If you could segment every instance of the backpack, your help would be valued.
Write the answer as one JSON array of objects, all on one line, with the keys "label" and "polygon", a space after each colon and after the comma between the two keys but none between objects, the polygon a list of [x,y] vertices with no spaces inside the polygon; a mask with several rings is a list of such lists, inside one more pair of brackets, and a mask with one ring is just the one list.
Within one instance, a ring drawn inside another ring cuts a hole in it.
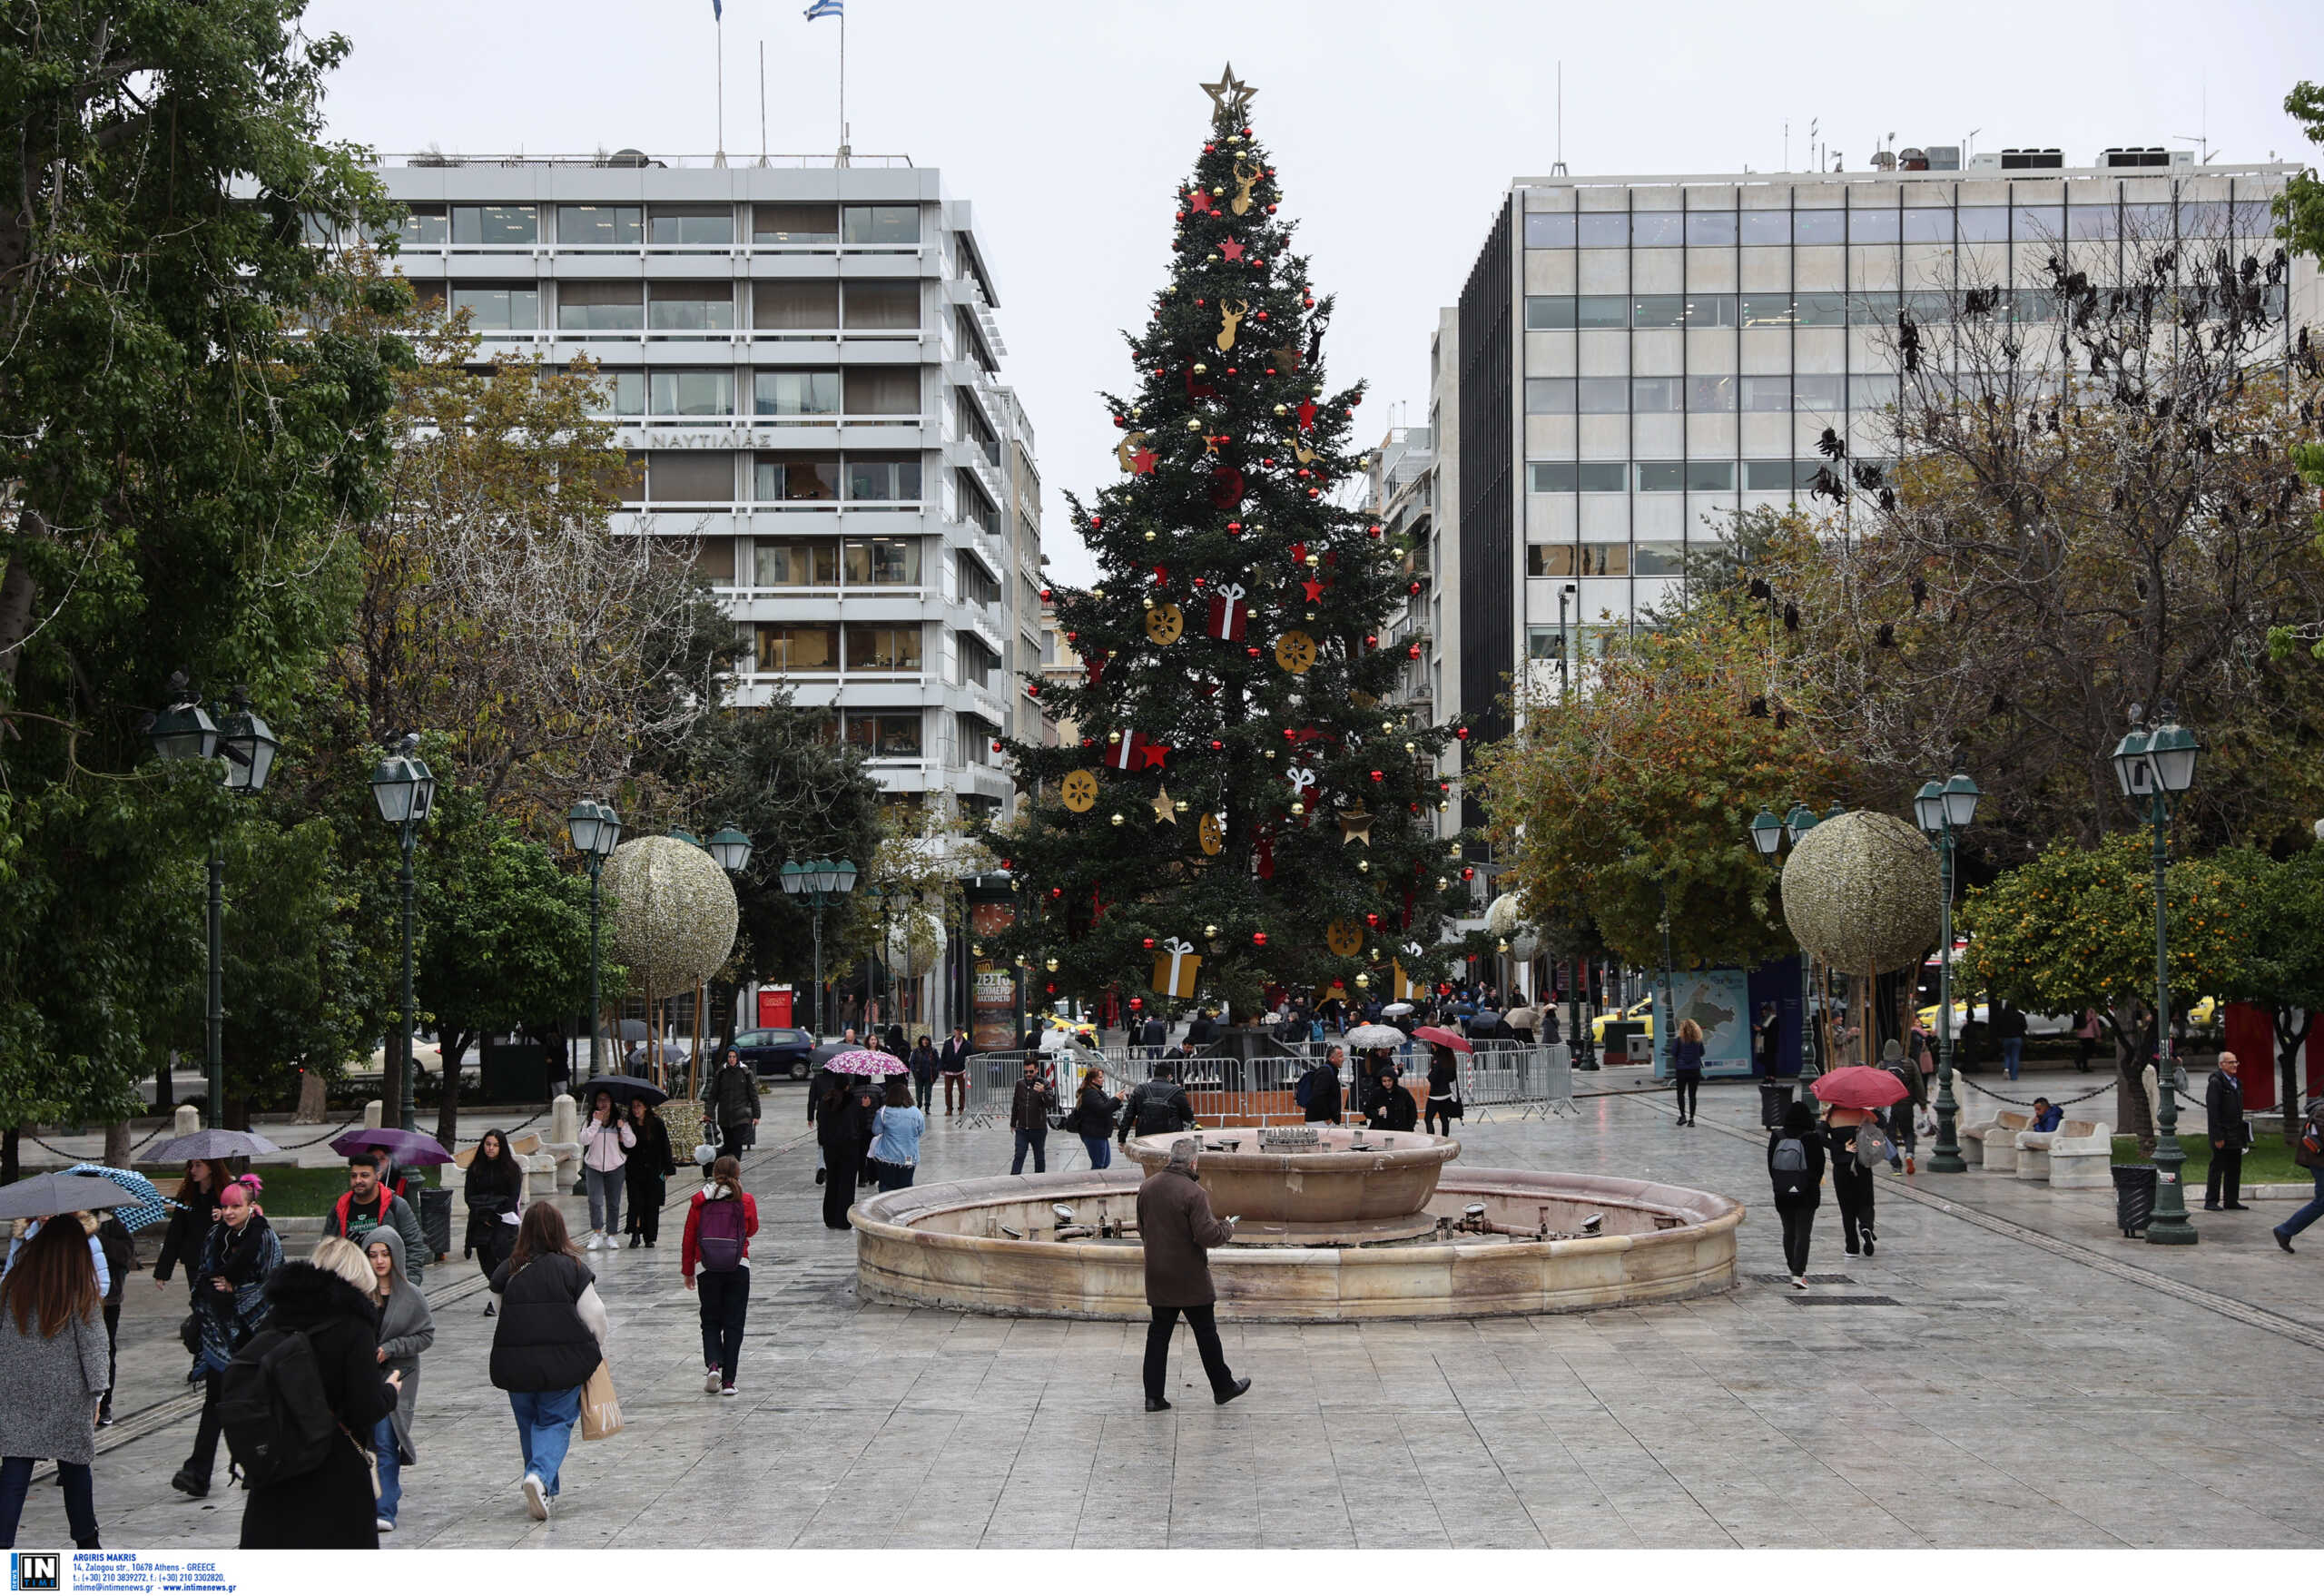
[{"label": "backpack", "polygon": [[252,1487],[264,1487],[311,1473],[326,1461],[338,1422],[326,1396],[312,1345],[305,1332],[265,1329],[251,1338],[235,1355],[222,1376],[218,1413],[230,1453]]},{"label": "backpack", "polygon": [[744,1253],[746,1217],[739,1195],[704,1202],[697,1227],[697,1251],[703,1271],[712,1273],[729,1273],[740,1268]]},{"label": "backpack", "polygon": [[1896,1154],[1893,1140],[1876,1124],[1868,1121],[1859,1125],[1854,1143],[1854,1155],[1859,1167],[1867,1170],[1894,1159]]},{"label": "backpack", "polygon": [[2296,1163],[2301,1167],[2313,1168],[2324,1164],[2324,1112],[2311,1110],[2303,1121],[2298,1139]]},{"label": "backpack", "polygon": [[1150,1089],[1153,1084],[1149,1082],[1147,1088],[1139,1089],[1135,1120],[1136,1134],[1143,1137],[1167,1134],[1182,1128],[1175,1099],[1180,1095],[1173,1087],[1157,1093]]},{"label": "backpack", "polygon": [[1303,1109],[1310,1106],[1317,1082],[1315,1071],[1311,1070],[1301,1076],[1295,1088],[1295,1103]]},{"label": "backpack", "polygon": [[1778,1195],[1804,1195],[1808,1189],[1807,1179],[1808,1162],[1805,1145],[1798,1138],[1787,1136],[1777,1141],[1770,1159],[1770,1167],[1777,1181]]}]

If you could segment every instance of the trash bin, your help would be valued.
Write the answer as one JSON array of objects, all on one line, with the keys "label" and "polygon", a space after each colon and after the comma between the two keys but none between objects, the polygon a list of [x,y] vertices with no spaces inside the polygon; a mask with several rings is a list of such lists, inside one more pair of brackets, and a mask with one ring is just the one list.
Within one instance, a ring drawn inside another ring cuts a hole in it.
[{"label": "trash bin", "polygon": [[432,1255],[432,1260],[440,1260],[448,1255],[451,1238],[451,1192],[447,1187],[422,1187],[418,1189],[419,1221],[424,1241]]},{"label": "trash bin", "polygon": [[1792,1082],[1763,1080],[1758,1085],[1763,1128],[1774,1128],[1779,1127],[1788,1108],[1795,1099]]},{"label": "trash bin", "polygon": [[2158,1169],[2153,1164],[2112,1166],[2112,1172],[2117,1200],[2117,1223],[2124,1237],[2135,1237],[2149,1227],[2156,1198]]}]

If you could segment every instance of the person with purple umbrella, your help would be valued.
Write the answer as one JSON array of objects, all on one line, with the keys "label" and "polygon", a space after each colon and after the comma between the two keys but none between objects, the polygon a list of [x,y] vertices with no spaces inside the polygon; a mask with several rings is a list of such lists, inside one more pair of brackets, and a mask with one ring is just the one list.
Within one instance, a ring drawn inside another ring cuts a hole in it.
[{"label": "person with purple umbrella", "polygon": [[324,1234],[350,1239],[359,1248],[371,1230],[382,1225],[391,1226],[402,1238],[407,1273],[415,1288],[420,1287],[427,1252],[419,1222],[408,1202],[387,1188],[382,1176],[389,1154],[377,1148],[355,1152],[349,1157],[349,1189],[324,1216]]}]

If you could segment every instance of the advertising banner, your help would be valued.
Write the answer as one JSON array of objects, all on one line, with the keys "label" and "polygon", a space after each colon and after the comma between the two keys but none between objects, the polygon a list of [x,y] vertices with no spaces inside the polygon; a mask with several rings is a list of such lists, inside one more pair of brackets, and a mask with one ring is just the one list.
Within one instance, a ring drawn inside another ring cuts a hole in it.
[{"label": "advertising banner", "polygon": [[1748,1078],[1752,1072],[1752,1030],[1748,972],[1738,967],[1672,972],[1668,1001],[1676,1005],[1677,1020],[1666,1011],[1666,995],[1658,980],[1654,990],[1655,1066],[1657,1079],[1669,1078],[1668,1050],[1663,1039],[1676,1037],[1672,1027],[1679,1020],[1691,1019],[1702,1030],[1705,1052],[1703,1072],[1706,1079]]}]

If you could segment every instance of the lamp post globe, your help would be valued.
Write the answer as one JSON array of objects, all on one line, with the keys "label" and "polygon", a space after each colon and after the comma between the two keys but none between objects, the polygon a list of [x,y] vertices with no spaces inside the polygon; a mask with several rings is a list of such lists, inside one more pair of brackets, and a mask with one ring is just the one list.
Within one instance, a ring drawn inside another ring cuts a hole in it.
[{"label": "lamp post globe", "polygon": [[413,917],[415,889],[412,863],[416,830],[431,811],[436,781],[426,763],[418,757],[419,736],[407,734],[397,750],[384,757],[370,774],[370,786],[382,820],[399,828],[400,851],[399,880],[401,900],[402,1009],[390,1101],[400,1111],[396,1115],[403,1130],[416,1130],[416,1113],[411,1089],[411,1055],[415,1022]]},{"label": "lamp post globe", "polygon": [[206,760],[216,756],[219,728],[192,693],[184,673],[173,673],[169,684],[171,704],[153,715],[145,732],[155,755],[165,760]]},{"label": "lamp post globe", "polygon": [[1924,832],[1933,835],[1941,833],[1945,826],[1947,818],[1943,789],[1938,783],[1932,780],[1923,783],[1914,801],[1915,823]]},{"label": "lamp post globe", "polygon": [[254,794],[263,789],[280,748],[280,742],[263,718],[251,709],[245,695],[239,687],[233,695],[228,714],[219,728],[218,750],[227,760],[224,783],[230,791]]},{"label": "lamp post globe", "polygon": [[1785,817],[1784,825],[1790,843],[1796,847],[1801,840],[1818,822],[1818,817],[1803,803],[1796,803]]},{"label": "lamp post globe", "polygon": [[1976,783],[1965,773],[1956,773],[1945,783],[1943,789],[1945,818],[1947,824],[1955,829],[1963,829],[1974,823],[1976,810],[1983,794]]},{"label": "lamp post globe", "polygon": [[729,873],[738,873],[746,869],[752,856],[753,845],[748,835],[730,826],[714,832],[708,841],[706,847],[715,862]]},{"label": "lamp post globe", "polygon": [[2122,794],[2127,798],[2142,799],[2151,793],[2152,773],[2147,759],[2148,737],[2144,731],[2132,730],[2120,740],[2110,756]]},{"label": "lamp post globe", "polygon": [[2174,797],[2187,792],[2192,785],[2200,745],[2194,734],[2171,720],[2153,731],[2148,740],[2147,759],[2157,785],[2162,792]]},{"label": "lamp post globe", "polygon": [[1772,857],[1782,845],[1784,823],[1769,810],[1764,809],[1752,821],[1749,828],[1752,843],[1762,857]]}]

